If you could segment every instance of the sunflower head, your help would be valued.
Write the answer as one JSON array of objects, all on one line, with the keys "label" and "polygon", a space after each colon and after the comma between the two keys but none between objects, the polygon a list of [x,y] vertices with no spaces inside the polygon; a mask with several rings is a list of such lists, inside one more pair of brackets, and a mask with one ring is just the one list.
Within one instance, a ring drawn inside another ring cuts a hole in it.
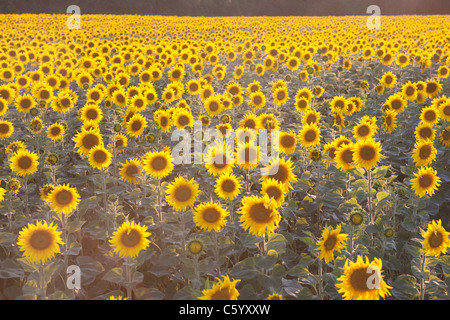
[{"label": "sunflower head", "polygon": [[150,241],[148,238],[151,234],[150,232],[147,232],[147,226],[143,225],[142,227],[139,222],[137,224],[133,221],[125,221],[113,234],[109,241],[114,250],[120,257],[125,258],[129,257],[133,258],[137,256],[141,250],[145,250],[149,245]]}]

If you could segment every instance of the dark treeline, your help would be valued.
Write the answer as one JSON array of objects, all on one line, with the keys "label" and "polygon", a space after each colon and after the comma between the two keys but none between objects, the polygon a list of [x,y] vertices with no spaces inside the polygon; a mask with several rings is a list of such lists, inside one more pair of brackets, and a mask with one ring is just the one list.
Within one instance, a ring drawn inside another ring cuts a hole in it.
[{"label": "dark treeline", "polygon": [[418,14],[450,14],[450,0],[323,0],[142,0],[138,1],[132,0],[100,0],[96,1],[68,0],[0,0],[0,13],[66,13],[66,8],[70,5],[79,5],[82,14],[130,14],[153,15],[198,16],[316,16],[339,15],[366,15],[367,6],[374,4],[379,6],[383,15]]}]

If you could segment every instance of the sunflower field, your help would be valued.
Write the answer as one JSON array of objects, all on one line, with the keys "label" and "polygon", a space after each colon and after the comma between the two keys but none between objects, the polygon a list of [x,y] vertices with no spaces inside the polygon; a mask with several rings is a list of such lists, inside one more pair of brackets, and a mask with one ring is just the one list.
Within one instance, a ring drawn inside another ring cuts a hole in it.
[{"label": "sunflower field", "polygon": [[[450,20],[448,16],[382,16],[380,29],[369,29],[364,16],[324,17],[191,17],[124,15],[81,15],[81,28],[69,28],[68,15],[54,14],[0,15],[0,258],[0,300],[95,300],[305,300],[377,299],[402,300],[448,300],[450,277],[450,214]],[[263,135],[271,142],[269,149],[264,143]],[[180,149],[180,140],[189,147]]]}]

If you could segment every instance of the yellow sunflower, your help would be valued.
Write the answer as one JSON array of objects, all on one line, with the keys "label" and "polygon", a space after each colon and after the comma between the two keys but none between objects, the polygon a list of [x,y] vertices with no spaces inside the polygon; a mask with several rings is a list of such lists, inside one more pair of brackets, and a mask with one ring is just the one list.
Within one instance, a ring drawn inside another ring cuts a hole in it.
[{"label": "yellow sunflower", "polygon": [[421,140],[416,142],[413,152],[412,158],[416,166],[427,166],[429,165],[435,160],[437,151],[433,144],[433,142],[429,140]]},{"label": "yellow sunflower", "polygon": [[11,136],[14,132],[14,126],[12,122],[0,120],[0,138],[7,138]]},{"label": "yellow sunflower", "polygon": [[94,129],[86,130],[82,128],[81,132],[77,132],[77,133],[73,139],[75,143],[75,148],[78,148],[78,152],[83,156],[87,156],[92,148],[99,145],[103,145],[102,137],[99,130],[98,129]]},{"label": "yellow sunflower", "polygon": [[377,165],[380,159],[381,155],[381,146],[380,142],[375,142],[374,140],[368,139],[369,140],[364,140],[356,142],[353,146],[353,157],[352,155],[353,160],[357,166],[365,168],[372,168]]},{"label": "yellow sunflower", "polygon": [[227,174],[222,174],[216,179],[214,192],[218,195],[217,196],[225,200],[234,200],[241,193],[242,185],[240,179],[231,173]]},{"label": "yellow sunflower", "polygon": [[334,229],[324,228],[322,232],[322,239],[315,244],[319,247],[315,250],[320,250],[320,254],[319,259],[324,259],[326,264],[327,263],[335,259],[334,256],[334,251],[341,252],[345,245],[348,235],[343,233],[341,235],[341,226],[340,224]]},{"label": "yellow sunflower", "polygon": [[450,127],[446,127],[439,135],[439,140],[441,144],[447,147],[450,147]]},{"label": "yellow sunflower", "polygon": [[145,172],[154,178],[163,178],[167,176],[167,175],[171,173],[174,167],[173,160],[170,153],[163,151],[157,152],[150,152],[146,153],[143,159],[143,168]]},{"label": "yellow sunflower", "polygon": [[45,221],[37,221],[36,224],[28,223],[19,233],[17,244],[19,246],[19,250],[24,252],[23,255],[34,263],[44,263],[48,260],[53,258],[55,254],[60,253],[60,245],[64,244],[60,236],[62,232],[57,230],[57,226],[52,223],[49,224]]},{"label": "yellow sunflower", "polygon": [[278,140],[278,144],[277,145],[280,153],[284,153],[284,154],[288,155],[292,154],[295,150],[297,143],[297,136],[295,132],[289,129],[289,131],[287,132],[279,132]]},{"label": "yellow sunflower", "polygon": [[244,143],[238,143],[236,154],[236,162],[242,169],[249,170],[256,168],[258,165],[260,160],[260,156],[259,147],[254,144],[256,143],[250,142]]},{"label": "yellow sunflower", "polygon": [[429,107],[424,107],[421,111],[421,113],[420,118],[422,122],[427,124],[432,125],[436,124],[439,120],[439,116],[438,111],[435,107],[431,106],[427,106]]},{"label": "yellow sunflower", "polygon": [[242,228],[251,234],[256,236],[263,237],[266,233],[268,234],[273,233],[278,226],[281,219],[281,215],[276,208],[276,202],[270,199],[268,195],[260,197],[253,195],[242,198],[241,206],[238,211],[240,214],[240,220]]},{"label": "yellow sunflower", "polygon": [[207,203],[202,203],[196,206],[194,215],[193,220],[200,229],[210,231],[214,230],[218,232],[227,224],[225,219],[229,214],[225,209],[221,207],[220,203],[214,203],[211,201]]},{"label": "yellow sunflower", "polygon": [[422,197],[426,194],[432,196],[440,185],[441,180],[437,175],[437,171],[430,167],[422,167],[418,169],[418,173],[414,173],[415,178],[411,179],[412,188],[417,196]]},{"label": "yellow sunflower", "polygon": [[367,257],[365,257],[365,262],[362,256],[358,255],[356,263],[347,259],[344,268],[344,274],[336,280],[341,282],[336,284],[339,293],[342,293],[345,300],[379,300],[380,297],[384,298],[390,295],[389,289],[391,289],[384,280],[381,273],[382,265],[381,259],[375,258],[371,263]]},{"label": "yellow sunflower", "polygon": [[349,143],[351,144],[345,144],[340,147],[337,149],[335,159],[336,163],[336,167],[342,171],[344,171],[352,168],[355,167],[354,160],[354,148],[353,143]]},{"label": "yellow sunflower", "polygon": [[219,282],[215,283],[211,289],[207,289],[202,291],[203,296],[198,297],[198,299],[203,300],[237,300],[239,295],[237,288],[236,290],[236,285],[240,280],[231,281],[228,275],[223,276],[223,280],[216,278]]},{"label": "yellow sunflower", "polygon": [[129,257],[133,258],[137,256],[141,250],[145,250],[149,245],[150,241],[148,238],[151,234],[150,232],[147,232],[147,226],[143,225],[142,227],[139,222],[137,224],[133,221],[125,221],[113,234],[109,241],[114,250],[120,257],[125,258]]},{"label": "yellow sunflower", "polygon": [[211,175],[217,175],[231,173],[235,163],[234,155],[232,152],[230,147],[224,142],[223,144],[217,144],[213,146],[209,149],[205,159],[205,167]]},{"label": "yellow sunflower", "polygon": [[446,99],[445,102],[439,104],[438,109],[439,114],[439,118],[440,118],[445,121],[450,122],[450,98],[448,99]]},{"label": "yellow sunflower", "polygon": [[48,138],[54,141],[56,141],[60,139],[64,136],[65,132],[65,127],[61,124],[56,122],[56,123],[53,124],[49,126],[46,133]]},{"label": "yellow sunflower", "polygon": [[261,193],[263,196],[266,195],[274,201],[275,201],[277,207],[281,207],[284,202],[285,198],[285,193],[286,191],[283,184],[279,181],[272,178],[268,178],[270,179],[267,179],[262,182]]},{"label": "yellow sunflower", "polygon": [[415,129],[415,137],[417,141],[426,140],[430,139],[428,140],[434,141],[435,139],[435,130],[432,125],[422,122],[420,122]]},{"label": "yellow sunflower", "polygon": [[433,220],[432,223],[428,224],[427,230],[422,235],[424,239],[422,243],[423,248],[426,254],[432,256],[438,257],[439,255],[447,253],[447,248],[450,247],[450,240],[449,238],[450,232],[448,232],[443,228],[441,224],[441,220],[436,220],[438,221]]},{"label": "yellow sunflower", "polygon": [[179,211],[185,211],[188,206],[192,206],[195,202],[197,196],[199,192],[199,186],[196,181],[192,178],[188,180],[181,176],[179,176],[166,188],[166,200],[169,205],[173,206],[174,210]]},{"label": "yellow sunflower", "polygon": [[293,186],[290,184],[297,181],[297,177],[293,171],[294,169],[293,164],[290,157],[287,161],[284,157],[276,159],[272,159],[269,164],[265,165],[262,169],[262,173],[261,180],[263,181],[272,178],[282,183],[286,191]]},{"label": "yellow sunflower", "polygon": [[386,110],[385,114],[383,117],[383,121],[382,126],[385,132],[391,134],[391,132],[395,131],[397,126],[396,124],[397,122],[397,117],[396,119],[397,114],[395,111],[391,110]]},{"label": "yellow sunflower", "polygon": [[109,167],[112,161],[112,154],[102,145],[97,145],[90,149],[90,151],[88,155],[88,159],[91,166],[93,167],[101,170],[101,169]]},{"label": "yellow sunflower", "polygon": [[299,133],[299,140],[302,147],[307,148],[315,146],[319,144],[320,142],[321,135],[320,134],[320,129],[318,125],[314,123],[315,124],[307,124],[303,125],[303,126]]},{"label": "yellow sunflower", "polygon": [[144,130],[147,126],[147,122],[146,118],[142,115],[138,113],[134,114],[126,124],[126,130],[127,134],[131,137],[137,138],[138,137],[142,134]]},{"label": "yellow sunflower", "polygon": [[[16,108],[19,112],[24,113],[28,113],[32,108],[36,106],[36,102],[34,98],[30,95],[28,94],[24,94],[26,95],[19,96],[16,98],[15,103]],[[1,100],[0,102],[1,104]]]},{"label": "yellow sunflower", "polygon": [[357,125],[353,128],[353,135],[356,141],[360,140],[371,139],[376,132],[376,128],[373,124],[366,122],[364,122]]},{"label": "yellow sunflower", "polygon": [[389,108],[397,113],[399,113],[403,111],[407,106],[407,101],[402,94],[398,93],[391,95],[386,101],[385,103]]},{"label": "yellow sunflower", "polygon": [[130,159],[126,161],[127,162],[121,164],[119,171],[120,176],[123,181],[130,182],[136,184],[138,183],[138,178],[142,173],[142,164],[141,160],[134,158],[135,159]]},{"label": "yellow sunflower", "polygon": [[37,154],[33,152],[31,152],[26,149],[20,149],[11,157],[10,162],[10,167],[17,175],[21,176],[25,176],[30,175],[37,172],[37,168],[39,164],[38,160],[39,158]]},{"label": "yellow sunflower", "polygon": [[68,214],[77,208],[80,200],[80,197],[75,187],[70,187],[69,185],[63,184],[55,187],[48,196],[48,200],[51,208],[56,212],[60,214]]}]

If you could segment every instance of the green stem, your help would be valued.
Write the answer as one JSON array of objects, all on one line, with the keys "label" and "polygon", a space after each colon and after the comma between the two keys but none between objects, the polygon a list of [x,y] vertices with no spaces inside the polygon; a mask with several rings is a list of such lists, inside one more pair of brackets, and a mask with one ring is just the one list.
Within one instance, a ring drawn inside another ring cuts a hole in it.
[{"label": "green stem", "polygon": [[40,299],[42,300],[46,300],[46,293],[45,274],[45,270],[44,265],[42,262],[39,267],[39,275]]},{"label": "green stem", "polygon": [[[425,283],[425,279],[422,278],[420,281],[420,295],[419,299],[421,300],[425,300],[425,294],[426,288]],[[420,266],[420,270],[422,275],[424,274],[426,265],[426,255],[424,251],[421,255]]]}]

